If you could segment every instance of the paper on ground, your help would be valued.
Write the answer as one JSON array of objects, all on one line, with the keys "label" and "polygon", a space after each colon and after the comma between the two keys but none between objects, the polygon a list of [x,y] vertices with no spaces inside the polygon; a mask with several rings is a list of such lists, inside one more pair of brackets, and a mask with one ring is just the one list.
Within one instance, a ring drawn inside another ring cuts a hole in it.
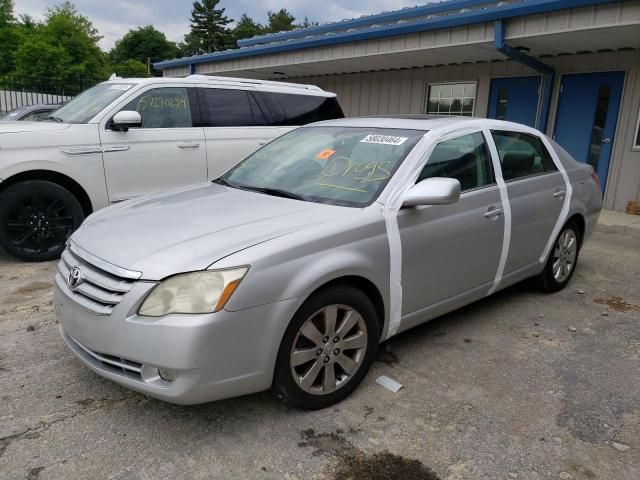
[{"label": "paper on ground", "polygon": [[380,385],[394,393],[397,393],[403,386],[403,385],[394,380],[389,377],[382,375],[376,379],[376,383]]}]

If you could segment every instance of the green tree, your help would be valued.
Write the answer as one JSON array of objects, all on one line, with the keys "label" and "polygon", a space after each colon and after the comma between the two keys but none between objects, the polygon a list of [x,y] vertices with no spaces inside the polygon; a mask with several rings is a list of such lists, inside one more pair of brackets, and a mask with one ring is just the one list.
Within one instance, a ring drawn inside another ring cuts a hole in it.
[{"label": "green tree", "polygon": [[19,36],[13,9],[13,0],[0,0],[0,74],[6,74],[11,72],[14,67],[15,55],[19,45]]},{"label": "green tree", "polygon": [[168,40],[164,34],[156,29],[151,25],[131,30],[115,43],[115,45],[109,54],[112,63],[119,64],[121,70],[133,69],[132,71],[138,72],[135,76],[140,76],[140,70],[133,63],[129,63],[128,66],[123,66],[126,61],[133,59],[145,65],[144,73],[145,77],[147,70],[146,66],[148,59],[152,63],[163,60],[175,58],[180,56],[180,50],[175,43]]},{"label": "green tree", "polygon": [[276,12],[268,11],[268,22],[265,31],[268,33],[275,33],[284,31],[288,31],[292,30],[298,26],[295,23],[295,18],[290,12],[283,8]]},{"label": "green tree", "polygon": [[240,39],[250,38],[262,34],[265,28],[262,25],[255,21],[245,13],[241,16],[239,20],[231,31],[234,42]]},{"label": "green tree", "polygon": [[16,53],[15,62],[17,74],[37,78],[49,79],[66,83],[76,82],[80,78],[89,78],[98,80],[106,78],[108,74],[107,64],[105,55],[100,49],[97,44],[101,37],[88,19],[77,13],[73,4],[67,2],[47,10],[44,24],[36,28],[26,41],[22,42]]},{"label": "green tree", "polygon": [[131,58],[117,63],[113,63],[111,67],[114,73],[121,77],[130,78],[148,77],[148,69],[147,64],[140,61],[136,59]]},{"label": "green tree", "polygon": [[194,54],[199,54],[217,51],[232,47],[232,40],[230,31],[227,25],[233,21],[224,15],[225,8],[217,8],[220,0],[203,0],[194,2],[190,20],[191,28],[190,33],[185,36],[185,50]]}]

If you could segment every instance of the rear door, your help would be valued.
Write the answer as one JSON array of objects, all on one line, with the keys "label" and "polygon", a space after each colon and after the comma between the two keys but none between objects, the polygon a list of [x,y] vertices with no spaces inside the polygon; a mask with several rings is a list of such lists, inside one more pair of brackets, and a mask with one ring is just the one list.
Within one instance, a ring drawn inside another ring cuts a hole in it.
[{"label": "rear door", "polygon": [[249,154],[273,138],[278,136],[282,133],[277,126],[272,125],[250,90],[203,86],[198,86],[198,94],[202,115],[201,119],[205,135],[209,181],[217,178],[228,170]]},{"label": "rear door", "polygon": [[505,268],[505,280],[510,275],[513,281],[529,276],[533,270],[539,269],[539,259],[550,237],[561,212],[566,194],[566,184],[541,139],[537,136],[527,133],[499,130],[492,130],[492,136],[499,155],[502,173],[507,189],[511,212],[511,233],[509,251]]},{"label": "rear door", "polygon": [[126,132],[111,130],[109,121],[101,133],[105,173],[110,203],[206,181],[207,175],[206,155],[202,128],[194,126],[194,119],[198,116],[195,88],[183,86],[151,87],[140,93],[128,104],[114,112],[128,110],[136,111],[141,114],[142,122],[140,127],[131,128]]}]

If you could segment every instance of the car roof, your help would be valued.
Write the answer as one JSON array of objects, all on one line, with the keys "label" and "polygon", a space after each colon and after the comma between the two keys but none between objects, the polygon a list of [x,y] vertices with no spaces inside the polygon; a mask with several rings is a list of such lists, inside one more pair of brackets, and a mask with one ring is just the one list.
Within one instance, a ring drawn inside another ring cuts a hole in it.
[{"label": "car roof", "polygon": [[506,121],[475,117],[459,116],[429,115],[391,115],[356,117],[329,120],[313,123],[305,126],[332,126],[355,127],[388,128],[428,131],[442,128],[453,127],[458,127],[463,128],[467,126],[471,127],[478,126],[507,130],[536,132],[539,136],[541,133],[534,129],[520,124]]},{"label": "car roof", "polygon": [[335,97],[335,93],[324,91],[320,87],[313,85],[255,79],[202,75],[193,74],[186,77],[162,77],[140,78],[113,78],[104,83],[110,83],[114,84],[123,83],[133,83],[139,85],[174,84],[178,83],[183,84],[203,85],[217,87],[237,88],[264,91],[310,95],[316,96]]}]

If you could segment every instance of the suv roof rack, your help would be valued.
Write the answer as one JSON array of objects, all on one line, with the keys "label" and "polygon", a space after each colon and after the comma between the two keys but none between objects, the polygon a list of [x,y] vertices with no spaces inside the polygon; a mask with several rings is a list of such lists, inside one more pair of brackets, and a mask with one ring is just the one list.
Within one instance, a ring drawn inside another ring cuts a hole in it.
[{"label": "suv roof rack", "polygon": [[314,85],[309,85],[276,81],[263,80],[231,77],[212,76],[197,74],[193,74],[186,77],[188,79],[207,81],[214,81],[220,83],[254,85],[265,85],[277,87],[295,88],[299,89],[325,92],[322,89]]}]

